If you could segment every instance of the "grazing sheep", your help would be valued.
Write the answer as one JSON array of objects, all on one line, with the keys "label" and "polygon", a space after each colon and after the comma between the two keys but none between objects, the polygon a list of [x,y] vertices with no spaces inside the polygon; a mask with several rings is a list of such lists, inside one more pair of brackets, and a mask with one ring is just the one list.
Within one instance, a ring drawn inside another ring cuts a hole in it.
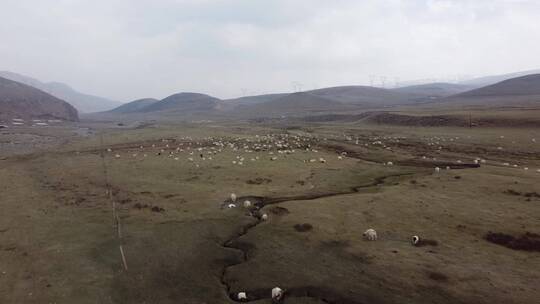
[{"label": "grazing sheep", "polygon": [[247,296],[246,292],[239,292],[237,295],[237,300],[243,301],[241,300],[247,300]]},{"label": "grazing sheep", "polygon": [[283,291],[282,289],[278,287],[274,287],[271,292],[272,301],[277,302],[281,301],[281,300],[283,296]]},{"label": "grazing sheep", "polygon": [[230,196],[230,198],[233,203],[236,202],[237,197],[235,193],[231,193]]},{"label": "grazing sheep", "polygon": [[234,204],[228,204],[228,208],[234,208],[237,206]]},{"label": "grazing sheep", "polygon": [[366,230],[363,234],[363,236],[366,240],[371,241],[376,241],[377,239],[377,234],[375,230],[370,228],[371,229]]},{"label": "grazing sheep", "polygon": [[251,207],[252,204],[251,203],[249,200],[245,200],[243,204],[245,208],[247,208]]},{"label": "grazing sheep", "polygon": [[438,173],[440,172],[440,168],[439,167],[435,167],[435,172]]},{"label": "grazing sheep", "polygon": [[268,216],[266,213],[262,215],[261,218],[264,222],[265,221],[268,220]]},{"label": "grazing sheep", "polygon": [[415,235],[413,237],[412,235],[411,242],[413,246],[416,246],[420,240],[419,236]]}]

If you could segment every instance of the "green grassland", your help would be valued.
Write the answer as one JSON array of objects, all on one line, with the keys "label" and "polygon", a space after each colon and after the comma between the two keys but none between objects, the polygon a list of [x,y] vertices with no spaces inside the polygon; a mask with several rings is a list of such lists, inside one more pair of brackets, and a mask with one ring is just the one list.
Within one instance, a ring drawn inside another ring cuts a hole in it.
[{"label": "green grassland", "polygon": [[[0,230],[0,303],[233,303],[230,294],[245,290],[252,303],[270,303],[270,289],[278,285],[287,291],[285,303],[529,303],[540,296],[540,252],[513,250],[484,240],[488,230],[517,236],[526,232],[540,233],[540,197],[525,194],[540,193],[540,136],[538,129],[466,128],[414,128],[356,124],[313,124],[287,130],[286,126],[219,122],[204,124],[198,123],[158,124],[138,129],[100,125],[87,137],[74,137],[52,149],[21,155],[6,155],[0,164],[1,203]],[[258,220],[245,207],[227,208],[225,203],[231,193],[271,201],[258,212],[270,215],[267,221]],[[437,241],[437,246],[415,247],[408,241],[413,234]],[[380,238],[374,242],[364,241],[361,234],[369,228],[376,229]],[[256,151],[253,146],[270,134],[273,147]],[[457,169],[460,163],[472,164],[476,158],[487,160],[478,168]],[[278,153],[277,140],[289,143],[294,152]],[[434,167],[451,163],[457,167],[435,173]],[[125,253],[127,269],[123,266],[119,245]],[[305,231],[294,228],[304,224],[311,228]]]}]

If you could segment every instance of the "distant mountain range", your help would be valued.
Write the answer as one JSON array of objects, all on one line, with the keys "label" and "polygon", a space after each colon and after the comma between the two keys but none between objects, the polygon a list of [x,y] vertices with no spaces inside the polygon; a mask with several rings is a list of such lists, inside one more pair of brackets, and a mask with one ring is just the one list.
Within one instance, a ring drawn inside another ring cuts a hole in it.
[{"label": "distant mountain range", "polygon": [[458,105],[462,106],[471,105],[506,105],[534,104],[540,95],[540,75],[529,75],[507,80],[481,88],[471,84],[433,83],[391,89],[387,89],[364,86],[349,86],[333,87],[294,93],[284,93],[250,96],[233,99],[223,100],[204,94],[192,93],[181,93],[172,95],[162,100],[148,99],[139,100],[126,104],[108,112],[110,114],[124,114],[152,115],[155,119],[161,116],[197,114],[211,116],[256,117],[305,116],[338,113],[345,114],[389,108],[397,106],[434,105]]},{"label": "distant mountain range", "polygon": [[22,119],[26,120],[33,119],[57,120],[78,121],[78,113],[76,109],[68,103],[47,93],[30,86],[4,78],[0,77],[0,120],[7,121],[14,119]]},{"label": "distant mountain range", "polygon": [[[298,117],[317,115],[346,115],[352,117],[366,111],[379,111],[400,106],[414,107],[418,105],[427,106],[504,106],[508,107],[536,105],[540,104],[540,73],[516,77],[508,79],[509,76],[524,74],[520,73],[486,77],[462,83],[432,83],[389,89],[364,86],[342,86],[292,93],[281,93],[251,96],[222,100],[202,93],[184,92],[171,95],[161,100],[151,98],[139,99],[119,106],[111,110],[98,112],[84,117],[103,117],[114,118],[115,116],[158,119],[166,117],[172,119],[183,118],[200,119],[216,117],[245,118],[279,117],[283,116]],[[0,94],[0,114],[3,119],[7,117],[55,117],[67,120],[78,120],[78,112],[68,103],[72,102],[82,108],[93,111],[110,107],[117,102],[94,96],[82,94],[61,83],[43,83],[32,78],[9,72],[0,72],[0,75],[8,75],[9,79],[0,76],[2,83]],[[503,80],[494,84],[490,82],[503,78]],[[479,88],[479,83],[490,83]],[[65,100],[57,96],[68,96]],[[22,83],[11,79],[19,79]]]},{"label": "distant mountain range", "polygon": [[0,77],[28,85],[50,94],[71,104],[81,113],[86,113],[106,111],[121,105],[122,103],[105,98],[82,93],[77,91],[65,84],[57,82],[49,82],[45,83],[33,78],[8,71],[0,71]]}]

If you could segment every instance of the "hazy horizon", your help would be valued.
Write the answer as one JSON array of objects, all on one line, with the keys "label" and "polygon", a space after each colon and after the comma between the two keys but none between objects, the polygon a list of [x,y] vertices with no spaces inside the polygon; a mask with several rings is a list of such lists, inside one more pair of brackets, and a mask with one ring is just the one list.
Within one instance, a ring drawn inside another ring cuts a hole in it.
[{"label": "hazy horizon", "polygon": [[540,3],[535,1],[427,1],[318,1],[274,1],[270,2],[187,0],[145,1],[24,1],[6,0],[0,13],[4,25],[0,29],[0,69],[32,77],[45,82],[54,81],[66,83],[79,91],[125,102],[144,97],[162,98],[181,91],[199,92],[223,98],[269,93],[290,92],[300,87],[304,90],[340,85],[381,85],[384,78],[386,87],[418,79],[451,80],[534,69],[540,67],[540,41],[534,38],[540,34]]}]

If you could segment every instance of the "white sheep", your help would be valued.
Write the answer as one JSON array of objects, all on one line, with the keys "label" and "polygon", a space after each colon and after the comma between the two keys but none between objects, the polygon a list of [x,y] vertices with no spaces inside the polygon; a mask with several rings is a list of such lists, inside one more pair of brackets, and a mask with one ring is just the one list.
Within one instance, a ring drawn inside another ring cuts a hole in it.
[{"label": "white sheep", "polygon": [[274,287],[271,292],[271,296],[273,301],[280,301],[282,299],[283,295],[283,291],[282,289],[278,287]]},{"label": "white sheep", "polygon": [[243,204],[245,208],[247,208],[251,207],[252,203],[251,205],[251,201],[247,200],[243,202]]},{"label": "white sheep", "polygon": [[377,234],[375,230],[370,228],[371,229],[366,230],[363,234],[364,238],[370,241],[376,241],[377,239]]},{"label": "white sheep", "polygon": [[265,221],[268,220],[268,216],[266,213],[262,215],[261,218],[264,222]]},{"label": "white sheep", "polygon": [[438,173],[440,172],[440,168],[439,167],[435,167],[435,172]]},{"label": "white sheep", "polygon": [[246,292],[239,292],[237,295],[237,299],[240,300],[247,300],[247,296]]},{"label": "white sheep", "polygon": [[412,235],[411,242],[413,246],[416,246],[420,240],[419,236],[415,235],[413,237]]},{"label": "white sheep", "polygon": [[230,198],[233,203],[236,202],[237,197],[235,193],[231,193],[230,196]]}]

